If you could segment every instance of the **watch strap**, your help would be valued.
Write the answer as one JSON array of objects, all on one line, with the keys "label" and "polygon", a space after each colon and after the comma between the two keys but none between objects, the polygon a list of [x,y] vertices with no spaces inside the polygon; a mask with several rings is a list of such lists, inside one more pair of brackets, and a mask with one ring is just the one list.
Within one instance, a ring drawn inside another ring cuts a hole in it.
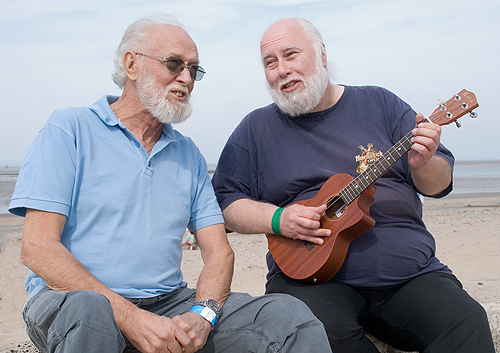
[{"label": "watch strap", "polygon": [[208,307],[200,305],[193,305],[191,309],[188,311],[193,312],[198,314],[208,321],[214,326],[217,320],[217,315],[213,310]]}]

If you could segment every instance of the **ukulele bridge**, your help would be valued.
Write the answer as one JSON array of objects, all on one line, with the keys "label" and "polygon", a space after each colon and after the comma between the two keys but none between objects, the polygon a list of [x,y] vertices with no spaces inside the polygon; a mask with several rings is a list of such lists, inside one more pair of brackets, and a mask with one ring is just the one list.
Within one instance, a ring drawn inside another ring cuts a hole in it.
[{"label": "ukulele bridge", "polygon": [[303,240],[303,242],[305,246],[307,249],[307,250],[311,251],[315,246],[315,244],[311,242]]}]

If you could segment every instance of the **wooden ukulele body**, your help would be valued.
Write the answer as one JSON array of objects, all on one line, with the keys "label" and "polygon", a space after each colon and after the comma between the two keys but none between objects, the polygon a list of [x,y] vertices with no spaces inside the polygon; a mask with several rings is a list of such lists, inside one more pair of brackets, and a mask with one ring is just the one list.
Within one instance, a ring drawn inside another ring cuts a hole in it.
[{"label": "wooden ukulele body", "polygon": [[[321,227],[330,229],[333,233],[328,237],[324,237],[324,245],[316,245],[311,243],[275,235],[269,233],[268,238],[269,248],[274,259],[280,268],[287,276],[304,282],[315,283],[323,283],[331,279],[338,271],[342,265],[350,244],[354,239],[370,230],[375,224],[374,220],[369,214],[369,209],[374,200],[373,195],[377,189],[372,186],[366,190],[353,202],[349,205],[345,206],[340,198],[337,214],[330,214],[324,213],[321,218]],[[337,196],[341,190],[354,179],[348,174],[336,174],[328,179],[314,198],[297,202],[295,203],[307,206],[318,206]]]}]

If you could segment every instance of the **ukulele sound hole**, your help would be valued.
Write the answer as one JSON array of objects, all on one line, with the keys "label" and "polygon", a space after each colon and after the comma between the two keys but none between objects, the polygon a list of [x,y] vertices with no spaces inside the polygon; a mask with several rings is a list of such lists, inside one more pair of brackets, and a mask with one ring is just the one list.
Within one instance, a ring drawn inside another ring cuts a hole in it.
[{"label": "ukulele sound hole", "polygon": [[326,216],[330,219],[337,219],[341,217],[345,212],[347,207],[341,197],[337,196],[334,197],[327,202],[327,208],[325,212]]}]

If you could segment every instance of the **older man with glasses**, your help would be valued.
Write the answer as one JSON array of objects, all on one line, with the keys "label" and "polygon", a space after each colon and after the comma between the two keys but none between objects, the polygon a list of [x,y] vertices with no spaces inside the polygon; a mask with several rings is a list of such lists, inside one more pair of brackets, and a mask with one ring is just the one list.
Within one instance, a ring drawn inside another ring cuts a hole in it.
[{"label": "older man with glasses", "polygon": [[[25,217],[21,259],[31,271],[25,284],[29,295],[23,313],[30,338],[42,352],[243,352],[331,352],[323,326],[303,303],[287,295],[280,294],[255,298],[243,293],[230,293],[234,255],[228,243],[221,213],[208,176],[205,160],[193,142],[172,128],[172,124],[184,121],[191,113],[190,97],[195,81],[201,80],[206,71],[199,65],[197,47],[185,30],[168,16],[156,16],[137,21],[127,29],[115,57],[114,81],[124,91],[120,97],[105,96],[90,107],[60,109],[52,115],[37,136],[22,167],[10,207],[12,213]],[[181,243],[186,227],[195,234],[205,264],[195,289],[187,288],[180,270],[182,251]]]}]

